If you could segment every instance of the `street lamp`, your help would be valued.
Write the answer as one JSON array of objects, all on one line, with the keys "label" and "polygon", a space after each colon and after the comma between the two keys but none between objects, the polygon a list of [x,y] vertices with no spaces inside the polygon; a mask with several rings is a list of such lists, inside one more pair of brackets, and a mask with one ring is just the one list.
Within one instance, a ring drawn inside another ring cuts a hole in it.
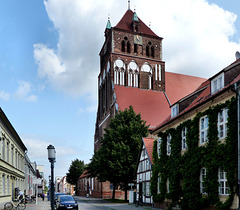
[{"label": "street lamp", "polygon": [[54,210],[54,181],[53,183],[54,177],[54,163],[56,158],[55,157],[55,153],[56,153],[55,149],[53,145],[49,145],[47,148],[48,152],[48,157],[49,161],[51,164],[51,179],[50,192],[51,206],[51,210]]}]

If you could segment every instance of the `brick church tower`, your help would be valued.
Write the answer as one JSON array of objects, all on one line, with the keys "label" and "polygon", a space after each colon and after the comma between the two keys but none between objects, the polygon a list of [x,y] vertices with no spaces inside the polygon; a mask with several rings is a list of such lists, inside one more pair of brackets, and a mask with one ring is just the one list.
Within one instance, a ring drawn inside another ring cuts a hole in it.
[{"label": "brick church tower", "polygon": [[[155,128],[171,114],[171,110],[170,106],[180,99],[189,94],[199,86],[205,79],[175,73],[165,72],[165,63],[162,59],[162,38],[158,36],[147,26],[143,22],[137,15],[135,11],[130,10],[130,5],[127,11],[115,27],[111,26],[110,20],[108,20],[105,32],[105,40],[100,53],[100,72],[98,78],[98,109],[95,127],[94,146],[94,152],[98,150],[101,145],[100,141],[104,134],[104,129],[108,127],[110,121],[120,110],[124,110],[131,105],[137,115],[140,113],[143,120],[145,120],[150,130]],[[88,178],[87,170],[79,177],[78,185],[79,195],[84,196],[88,195],[92,197],[112,198],[112,186],[110,182],[99,183],[96,178]],[[116,199],[124,199],[124,191],[116,190],[115,195]]]},{"label": "brick church tower", "polygon": [[147,26],[143,23],[136,13],[129,8],[119,22],[115,27],[112,27],[109,19],[105,31],[105,41],[100,52],[100,73],[98,77],[98,108],[94,146],[94,150],[99,149],[99,141],[104,133],[104,128],[106,128],[111,118],[113,118],[118,109],[116,102],[116,95],[114,89],[118,86],[137,88],[137,89],[159,91],[163,92],[165,89],[165,64],[162,60],[162,38],[158,36]]}]

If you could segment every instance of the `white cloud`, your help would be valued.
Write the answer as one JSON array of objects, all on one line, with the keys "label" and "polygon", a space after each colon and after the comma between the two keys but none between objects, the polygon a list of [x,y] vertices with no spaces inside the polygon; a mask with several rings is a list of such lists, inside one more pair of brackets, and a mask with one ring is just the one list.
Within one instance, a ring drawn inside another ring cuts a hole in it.
[{"label": "white cloud", "polygon": [[2,90],[0,90],[0,99],[7,101],[10,99],[10,94]]},{"label": "white cloud", "polygon": [[[166,61],[166,71],[170,71],[199,76],[204,77],[210,77],[235,60],[234,53],[240,49],[240,44],[230,40],[236,33],[235,24],[237,16],[230,12],[226,11],[214,4],[210,4],[205,0],[150,0],[147,2],[143,0],[131,1],[131,10],[136,4],[136,11],[138,15],[147,25],[151,22],[152,29],[155,33],[164,38],[163,43],[163,60]],[[90,94],[96,99],[97,97],[97,76],[100,70],[99,63],[99,53],[104,41],[104,31],[106,26],[108,14],[110,14],[112,26],[115,26],[127,10],[127,0],[124,5],[122,1],[112,0],[105,0],[101,1],[91,0],[45,0],[44,2],[46,9],[48,15],[58,33],[59,37],[56,49],[52,49],[43,44],[39,43],[34,45],[34,57],[38,65],[38,72],[40,77],[47,80],[55,89],[66,93],[75,96]]]},{"label": "white cloud", "polygon": [[[226,11],[214,4],[210,4],[204,0],[181,0],[183,1],[173,0],[166,1],[160,0],[150,0],[147,5],[145,1],[141,0],[137,7],[138,8],[137,13],[143,21],[147,23],[151,21],[152,29],[154,31],[160,36],[164,38],[163,43],[163,58],[166,62],[166,71],[170,71],[193,75],[205,77],[210,77],[235,60],[235,52],[240,49],[240,43],[233,42],[231,39],[236,32],[234,24],[235,24],[237,16],[230,12]],[[141,9],[145,4],[145,10]]]},{"label": "white cloud", "polygon": [[32,90],[31,89],[31,84],[25,81],[19,81],[18,84],[19,84],[18,88],[15,93],[16,94],[14,94],[16,98],[30,102],[34,102],[37,101],[37,96],[32,94],[30,94]]},{"label": "white cloud", "polygon": [[74,147],[74,144],[71,148],[70,144],[68,147],[66,143],[65,144],[61,146],[59,142],[55,145],[56,143],[57,142],[53,143],[50,141],[46,141],[39,138],[25,137],[23,137],[23,141],[26,147],[27,147],[28,152],[27,154],[30,159],[31,163],[35,161],[38,165],[44,165],[44,169],[45,179],[47,179],[47,178],[50,173],[50,164],[48,160],[48,158],[47,149],[48,145],[53,144],[55,147],[56,152],[56,156],[55,171],[56,176],[65,176],[67,172],[72,160],[74,160],[79,157],[87,163],[89,159],[88,155],[84,150],[80,150]]}]

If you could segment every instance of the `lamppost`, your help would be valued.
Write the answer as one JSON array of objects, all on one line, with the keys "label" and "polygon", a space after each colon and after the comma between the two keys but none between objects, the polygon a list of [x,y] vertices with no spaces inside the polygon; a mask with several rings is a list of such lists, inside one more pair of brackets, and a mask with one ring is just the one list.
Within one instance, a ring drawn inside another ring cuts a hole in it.
[{"label": "lamppost", "polygon": [[54,181],[53,183],[54,177],[54,163],[56,158],[55,157],[55,153],[56,153],[55,149],[53,145],[50,145],[47,147],[48,151],[48,157],[49,161],[51,164],[51,178],[50,193],[51,206],[51,210],[54,210]]}]

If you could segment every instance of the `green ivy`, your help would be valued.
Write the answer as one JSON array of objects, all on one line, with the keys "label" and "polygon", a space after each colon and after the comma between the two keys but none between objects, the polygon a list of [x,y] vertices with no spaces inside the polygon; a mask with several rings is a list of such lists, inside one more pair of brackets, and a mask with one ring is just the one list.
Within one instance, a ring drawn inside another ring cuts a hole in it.
[{"label": "green ivy", "polygon": [[[153,151],[153,169],[151,181],[151,192],[155,202],[161,202],[166,199],[171,199],[172,203],[171,206],[178,204],[183,209],[199,209],[210,206],[215,206],[216,209],[221,210],[229,209],[231,206],[236,192],[237,180],[237,112],[236,99],[233,97],[232,99],[212,107],[205,111],[197,114],[192,120],[188,120],[179,125],[177,128],[169,128],[165,133],[161,132],[157,135],[162,139],[160,147],[160,155],[158,158],[157,141],[155,141]],[[218,136],[218,129],[217,125],[218,119],[218,112],[224,108],[228,108],[228,121],[227,123],[228,133],[225,139],[226,143],[220,143]],[[221,202],[219,198],[219,194],[218,171],[221,166],[227,173],[227,178],[230,189],[230,193],[225,202]],[[199,121],[201,117],[207,115],[209,119],[208,142],[203,146],[199,146]],[[202,195],[200,192],[200,168],[205,167],[207,172],[205,181],[204,179],[206,195]],[[186,140],[188,148],[182,155],[181,153],[181,145],[182,141],[181,132],[185,126],[187,129],[187,133]],[[169,133],[172,137],[171,142],[171,154],[167,155],[166,146],[167,148],[167,136]],[[167,178],[169,181],[169,193],[166,188]],[[158,176],[161,175],[161,180],[158,184]],[[159,183],[160,193],[157,192]]]}]

